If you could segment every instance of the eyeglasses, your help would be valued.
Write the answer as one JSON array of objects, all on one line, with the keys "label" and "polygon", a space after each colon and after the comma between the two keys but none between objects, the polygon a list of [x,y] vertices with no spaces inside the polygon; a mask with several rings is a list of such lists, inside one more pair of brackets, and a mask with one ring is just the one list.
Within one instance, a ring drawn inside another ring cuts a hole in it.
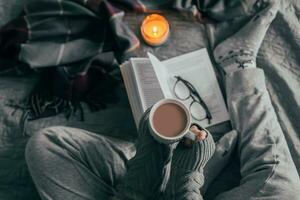
[{"label": "eyeglasses", "polygon": [[211,123],[212,116],[207,106],[200,96],[196,89],[195,88],[191,83],[184,79],[179,76],[175,76],[176,80],[175,85],[174,83],[173,91],[176,97],[181,100],[183,101],[187,100],[191,98],[192,102],[190,103],[189,110],[191,114],[191,115],[195,120],[202,121],[206,119],[207,119],[209,124]]}]

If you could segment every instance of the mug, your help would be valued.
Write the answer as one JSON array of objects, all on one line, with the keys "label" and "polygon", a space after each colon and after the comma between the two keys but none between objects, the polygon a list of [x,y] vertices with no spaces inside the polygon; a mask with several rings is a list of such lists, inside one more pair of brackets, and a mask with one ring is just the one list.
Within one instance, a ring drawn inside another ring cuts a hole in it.
[{"label": "mug", "polygon": [[[155,104],[152,107],[150,111],[149,118],[149,125],[150,133],[158,142],[166,144],[171,144],[180,140],[184,137],[188,138],[195,142],[196,138],[196,137],[194,133],[190,131],[190,128],[192,124],[191,119],[191,115],[189,111],[185,105],[180,101],[175,99],[166,98],[159,101]],[[159,107],[163,105],[169,103],[176,104],[182,108],[186,116],[186,124],[184,129],[179,133],[176,136],[172,137],[165,136],[158,132],[155,128],[153,122],[153,118],[154,114]]]}]

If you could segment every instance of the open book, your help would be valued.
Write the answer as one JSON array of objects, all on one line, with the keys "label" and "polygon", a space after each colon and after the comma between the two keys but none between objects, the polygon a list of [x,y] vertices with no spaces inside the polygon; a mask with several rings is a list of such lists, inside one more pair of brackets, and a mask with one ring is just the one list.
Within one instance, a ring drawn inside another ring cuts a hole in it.
[{"label": "open book", "polygon": [[[154,55],[148,53],[148,58],[132,58],[120,66],[122,76],[124,81],[135,122],[137,126],[145,110],[150,107],[158,101],[164,98],[172,98],[177,99],[184,103],[191,113],[193,122],[197,123],[203,127],[208,127],[229,120],[229,115],[219,86],[206,48],[192,52],[160,62]],[[208,114],[207,109],[211,117],[211,121],[207,118]],[[199,103],[199,96],[202,102],[203,103]]]}]

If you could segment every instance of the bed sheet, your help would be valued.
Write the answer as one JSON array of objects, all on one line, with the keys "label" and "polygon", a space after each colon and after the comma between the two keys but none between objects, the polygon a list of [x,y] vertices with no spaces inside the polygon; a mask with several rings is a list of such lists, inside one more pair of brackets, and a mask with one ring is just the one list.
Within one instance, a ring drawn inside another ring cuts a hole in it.
[{"label": "bed sheet", "polygon": [[[136,131],[124,87],[122,85],[118,89],[122,100],[116,105],[111,105],[106,109],[92,114],[84,104],[85,122],[80,121],[80,117],[76,115],[67,120],[63,115],[31,121],[26,124],[20,124],[23,112],[7,105],[23,101],[37,81],[38,75],[18,77],[11,75],[1,75],[0,80],[0,199],[8,200],[25,199],[38,199],[24,161],[24,149],[27,139],[35,132],[44,127],[55,125],[64,125],[87,129],[87,130],[128,140],[134,140]],[[299,58],[300,44],[299,3],[295,1],[284,2],[278,15],[269,30],[258,56],[258,65],[265,70],[269,92],[279,120],[284,132],[299,173],[300,167],[300,142],[299,138],[300,130],[300,83],[300,62]],[[231,34],[245,23],[247,17],[240,17],[227,22],[204,25],[171,12],[166,15],[171,25],[171,33],[169,41],[161,47],[152,48],[146,45],[141,40],[141,48],[137,51],[138,56],[145,56],[148,51],[156,55],[162,60],[208,46],[210,51],[221,40]],[[206,195],[206,199],[212,199],[217,193],[228,189],[238,184],[239,171],[237,154],[212,185]],[[139,26],[144,16],[140,14],[128,13],[125,20],[140,39]],[[224,132],[223,127],[212,132],[219,137]]]},{"label": "bed sheet", "polygon": [[[76,114],[67,120],[63,114],[52,117],[32,121],[22,124],[22,119],[24,112],[20,109],[14,108],[8,105],[20,105],[29,93],[38,79],[38,75],[26,75],[17,77],[13,74],[0,75],[0,199],[39,199],[35,191],[24,161],[24,149],[26,142],[30,136],[39,130],[45,127],[57,125],[65,125],[84,129],[104,135],[108,135],[122,139],[133,141],[136,136],[136,130],[124,86],[119,86],[118,91],[121,98],[120,102],[116,105],[110,105],[107,109],[96,112],[90,112],[87,106],[83,104],[85,120],[80,122],[80,116]],[[166,59],[207,46],[208,42],[206,35],[205,27],[200,23],[181,16],[174,12],[168,12],[166,15],[170,23],[171,29],[171,34],[168,42],[163,46],[154,48],[147,46],[141,39],[141,48],[136,52],[139,57],[145,56],[148,51],[158,56],[159,59]],[[125,20],[135,33],[141,38],[140,34],[139,27],[145,15],[141,14],[130,13],[126,15]]]}]

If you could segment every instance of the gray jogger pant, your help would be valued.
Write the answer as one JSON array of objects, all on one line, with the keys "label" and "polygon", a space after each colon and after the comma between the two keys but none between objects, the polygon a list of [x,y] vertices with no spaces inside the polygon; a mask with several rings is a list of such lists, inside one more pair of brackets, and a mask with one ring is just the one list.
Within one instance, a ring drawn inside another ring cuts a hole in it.
[{"label": "gray jogger pant", "polygon": [[[242,179],[239,186],[218,196],[217,199],[224,200],[270,199],[287,200],[300,199],[300,184],[299,177],[289,151],[282,131],[271,103],[269,95],[266,89],[264,73],[261,69],[248,69],[239,71],[227,76],[226,84],[228,105],[233,127],[239,132],[238,143],[238,149],[240,157]],[[35,134],[28,143],[26,150],[26,160],[31,174],[42,200],[104,200],[109,199],[115,194],[115,188],[126,172],[126,162],[135,155],[134,144],[117,140],[78,129],[65,127],[51,127],[42,130]]]},{"label": "gray jogger pant", "polygon": [[290,153],[283,133],[279,123],[266,88],[264,72],[260,69],[254,68],[237,71],[231,74],[227,75],[226,80],[227,103],[233,128],[237,130],[238,134],[238,150],[240,161],[240,170],[242,179],[239,186],[218,196],[217,200],[245,200],[249,199],[270,200],[300,200],[300,182],[298,174]]}]

